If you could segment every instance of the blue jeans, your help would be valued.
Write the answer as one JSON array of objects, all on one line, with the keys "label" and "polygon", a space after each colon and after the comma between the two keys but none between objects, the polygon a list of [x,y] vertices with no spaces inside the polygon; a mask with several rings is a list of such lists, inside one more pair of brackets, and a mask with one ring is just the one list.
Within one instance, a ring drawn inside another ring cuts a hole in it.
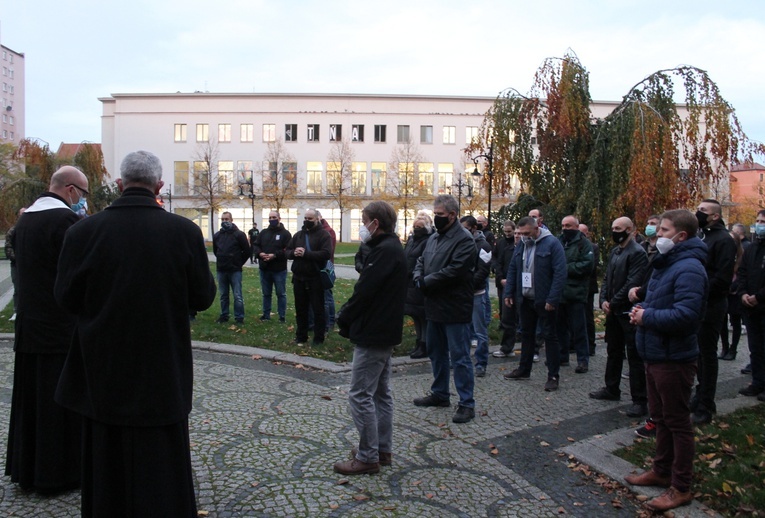
[{"label": "blue jeans", "polygon": [[557,331],[561,354],[561,362],[569,361],[569,351],[572,346],[576,352],[577,358],[577,363],[587,366],[589,362],[589,341],[587,335],[587,329],[585,317],[585,303],[577,302],[561,303],[557,311]]},{"label": "blue jeans", "polygon": [[[335,325],[335,316],[336,312],[335,307],[335,303],[332,289],[326,289],[324,292],[324,310],[326,329],[329,330]],[[313,329],[314,325],[314,317],[313,310],[310,310],[308,317],[308,325],[309,329]]]},{"label": "blue jeans", "polygon": [[486,280],[485,291],[483,297],[484,312],[485,324],[488,329],[492,319],[492,311],[490,295],[489,286],[489,280],[488,276]]},{"label": "blue jeans", "polygon": [[475,403],[473,395],[474,383],[474,375],[473,366],[470,356],[471,323],[448,323],[428,321],[426,336],[427,348],[432,367],[434,378],[431,388],[432,394],[443,400],[449,400],[450,396],[449,386],[450,382],[450,357],[453,366],[454,382],[460,400],[458,405],[474,409]]},{"label": "blue jeans", "polygon": [[226,272],[218,271],[217,276],[219,288],[221,311],[220,317],[225,319],[229,318],[230,309],[229,296],[229,287],[234,295],[234,316],[236,320],[244,319],[244,305],[242,291],[242,271]]},{"label": "blue jeans", "polygon": [[390,379],[392,347],[380,348],[369,348],[356,346],[354,350],[351,383],[349,391],[349,401],[351,414],[359,434],[359,442],[357,459],[366,463],[375,463],[379,461],[379,452],[392,453],[393,403],[390,386]]},{"label": "blue jeans", "polygon": [[484,294],[474,295],[473,311],[472,316],[472,331],[477,340],[477,347],[475,351],[475,355],[476,365],[486,368],[488,361],[488,332],[486,324],[484,311],[485,307]]},{"label": "blue jeans", "polygon": [[548,378],[559,377],[560,359],[560,350],[556,330],[557,310],[547,311],[544,303],[536,304],[533,300],[522,297],[518,313],[522,329],[522,345],[519,369],[526,374],[532,371],[534,350],[536,345],[536,330],[541,328],[541,334],[544,339],[548,374]]},{"label": "blue jeans", "polygon": [[260,270],[260,279],[263,298],[263,316],[270,318],[272,306],[272,289],[275,285],[276,290],[278,314],[280,319],[284,319],[286,315],[286,307],[287,303],[286,288],[287,270],[275,272]]}]

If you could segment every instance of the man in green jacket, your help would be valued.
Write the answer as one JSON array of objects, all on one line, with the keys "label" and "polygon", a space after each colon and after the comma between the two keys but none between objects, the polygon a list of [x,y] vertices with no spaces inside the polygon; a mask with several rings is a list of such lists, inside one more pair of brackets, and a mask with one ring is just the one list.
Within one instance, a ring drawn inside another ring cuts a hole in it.
[{"label": "man in green jacket", "polygon": [[595,261],[592,245],[579,229],[579,221],[575,216],[571,215],[562,218],[562,233],[559,239],[564,248],[567,265],[567,278],[557,316],[557,329],[561,355],[561,366],[569,365],[569,354],[571,349],[575,350],[577,357],[576,373],[584,373],[588,372],[589,354],[589,343],[586,332],[585,306],[587,302],[591,273],[594,267]]}]

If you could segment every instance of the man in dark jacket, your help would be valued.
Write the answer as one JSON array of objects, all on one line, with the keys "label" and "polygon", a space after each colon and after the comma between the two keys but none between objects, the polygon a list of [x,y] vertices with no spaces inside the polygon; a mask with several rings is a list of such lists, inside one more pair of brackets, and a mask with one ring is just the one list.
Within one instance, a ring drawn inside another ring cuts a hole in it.
[{"label": "man in dark jacket", "polygon": [[291,233],[282,225],[279,212],[272,210],[269,214],[268,227],[259,233],[253,245],[253,255],[258,258],[261,288],[263,297],[261,321],[270,320],[272,304],[272,289],[276,287],[277,309],[280,322],[285,322],[287,301],[286,292],[287,265],[286,248],[291,238]]},{"label": "man in dark jacket", "polygon": [[482,231],[478,230],[477,220],[472,216],[465,216],[460,219],[460,223],[473,235],[478,253],[473,276],[473,287],[474,293],[472,323],[473,336],[476,341],[475,362],[474,372],[476,377],[485,377],[488,363],[489,343],[488,333],[485,316],[485,303],[484,299],[487,291],[487,280],[489,276],[492,253],[491,245],[486,240]]},{"label": "man in dark jacket", "polygon": [[586,332],[585,309],[589,291],[590,275],[594,265],[594,257],[590,241],[578,230],[579,222],[575,216],[571,215],[562,218],[562,234],[559,239],[564,248],[567,265],[567,278],[557,316],[557,326],[558,338],[561,351],[561,365],[568,365],[570,347],[576,351],[577,361],[576,373],[587,373],[589,363],[589,345]]},{"label": "man in dark jacket", "polygon": [[726,227],[722,218],[722,208],[716,200],[706,199],[699,204],[696,215],[702,233],[701,237],[707,247],[708,253],[705,266],[709,283],[707,306],[699,332],[699,366],[697,374],[698,382],[695,394],[691,402],[693,424],[700,425],[709,423],[716,410],[715,398],[718,374],[718,357],[717,346],[723,322],[726,318],[728,302],[728,293],[732,282],[737,253],[737,246]]},{"label": "man in dark jacket", "polygon": [[128,154],[121,164],[120,198],[103,211],[77,223],[67,233],[61,255],[55,289],[56,301],[76,315],[76,332],[55,394],[57,403],[83,415],[83,465],[82,516],[197,516],[188,433],[188,416],[192,406],[193,365],[188,312],[205,310],[213,303],[216,290],[200,228],[186,218],[166,212],[154,200],[163,185],[160,159],[144,150]]},{"label": "man in dark jacket", "polygon": [[634,239],[635,230],[633,222],[628,217],[619,217],[612,224],[612,238],[616,246],[610,251],[606,272],[601,288],[600,303],[606,317],[605,326],[606,330],[607,358],[604,387],[589,394],[592,399],[619,401],[621,392],[620,388],[622,368],[626,350],[629,367],[630,389],[633,404],[625,413],[630,417],[641,417],[647,413],[647,401],[644,366],[635,346],[635,327],[630,323],[628,311],[632,308],[628,296],[629,290],[642,283],[647,265],[646,251]]},{"label": "man in dark jacket", "polygon": [[757,214],[755,222],[755,240],[745,251],[737,273],[738,279],[738,288],[737,295],[740,299],[742,312],[747,331],[748,344],[750,352],[752,380],[751,384],[741,389],[739,393],[746,396],[757,396],[760,401],[765,401],[765,210],[761,210]]},{"label": "man in dark jacket", "polygon": [[585,317],[586,321],[589,350],[589,356],[594,356],[596,348],[596,338],[594,316],[594,301],[595,295],[599,293],[598,278],[599,280],[600,253],[598,244],[594,242],[590,238],[589,228],[586,224],[580,223],[579,228],[580,232],[590,241],[593,250],[594,262],[593,268],[590,277],[587,302],[585,305]]},{"label": "man in dark jacket", "polygon": [[314,337],[312,342],[314,346],[323,344],[326,332],[325,313],[325,298],[324,289],[319,274],[320,270],[324,268],[332,253],[332,246],[330,234],[323,229],[315,210],[310,209],[305,212],[303,228],[291,238],[286,251],[287,258],[293,261],[291,267],[296,319],[296,343],[303,344],[308,341],[309,309],[313,311],[314,319]]},{"label": "man in dark jacket", "polygon": [[352,416],[360,437],[358,447],[352,450],[352,459],[334,464],[334,471],[347,475],[379,472],[379,465],[391,465],[392,458],[393,401],[390,388],[391,358],[394,346],[400,344],[402,337],[404,309],[408,280],[405,256],[398,237],[394,232],[397,217],[394,208],[384,201],[372,201],[362,211],[362,223],[366,231],[362,241],[366,240],[370,251],[350,299],[343,306],[338,315],[339,335],[349,338],[355,346],[354,351],[349,401]]},{"label": "man in dark jacket", "polygon": [[511,220],[506,220],[503,224],[503,236],[497,242],[493,256],[495,276],[495,281],[499,302],[500,327],[503,331],[499,350],[495,351],[492,355],[497,358],[504,358],[512,354],[516,340],[517,326],[516,311],[504,305],[504,299],[503,295],[507,272],[516,246],[515,223]]},{"label": "man in dark jacket", "polygon": [[425,293],[425,311],[428,324],[426,336],[427,347],[432,366],[434,378],[431,388],[431,394],[414,400],[415,406],[449,407],[450,360],[453,367],[454,381],[459,397],[459,406],[453,417],[454,423],[466,423],[474,418],[475,412],[473,363],[470,358],[470,340],[473,305],[472,277],[477,255],[473,236],[458,223],[459,206],[456,199],[449,195],[439,195],[434,202],[434,223],[437,231],[429,238],[422,256],[418,260],[413,277],[414,283]]},{"label": "man in dark jacket", "polygon": [[556,329],[557,311],[562,297],[567,275],[565,253],[561,244],[548,230],[538,226],[537,220],[530,216],[521,219],[518,223],[518,231],[522,238],[522,243],[517,246],[508,270],[504,294],[505,304],[510,308],[515,308],[521,323],[522,347],[519,367],[504,375],[505,379],[526,380],[530,378],[532,368],[537,328],[545,341],[548,374],[544,388],[545,392],[558,390],[560,378],[559,372],[560,354]]},{"label": "man in dark jacket", "polygon": [[651,510],[663,512],[689,503],[693,498],[690,488],[692,478],[694,451],[694,434],[690,419],[689,399],[693,384],[699,351],[697,335],[705,304],[707,285],[706,273],[703,265],[707,255],[706,247],[696,236],[698,224],[693,214],[686,210],[672,210],[662,214],[657,231],[659,256],[653,260],[652,274],[642,306],[635,306],[630,313],[632,323],[637,325],[636,347],[645,365],[650,412],[656,427],[656,451],[652,469],[641,474],[625,476],[626,483],[639,486],[657,486],[669,489],[646,504]]},{"label": "man in dark jacket", "polygon": [[251,254],[250,245],[245,234],[233,222],[231,212],[224,212],[221,216],[221,230],[215,233],[213,237],[213,252],[216,257],[217,274],[220,298],[221,312],[217,322],[224,323],[228,321],[230,312],[229,288],[233,294],[234,300],[234,313],[235,321],[239,324],[244,324],[244,303],[242,291],[242,267],[247,261]]},{"label": "man in dark jacket", "polygon": [[257,227],[257,223],[253,222],[253,226],[248,232],[248,237],[251,247],[251,255],[250,262],[254,263],[257,256],[254,247],[257,239],[261,231]]},{"label": "man in dark jacket", "polygon": [[25,491],[32,490],[49,493],[73,489],[81,484],[81,420],[79,415],[55,403],[54,394],[74,332],[74,318],[54,300],[54,287],[59,257],[66,231],[80,220],[73,207],[88,191],[88,180],[82,172],[72,166],[64,166],[52,175],[48,192],[44,193],[28,208],[15,225],[14,243],[17,265],[16,291],[18,295],[18,311],[15,326],[13,386],[5,473]]}]

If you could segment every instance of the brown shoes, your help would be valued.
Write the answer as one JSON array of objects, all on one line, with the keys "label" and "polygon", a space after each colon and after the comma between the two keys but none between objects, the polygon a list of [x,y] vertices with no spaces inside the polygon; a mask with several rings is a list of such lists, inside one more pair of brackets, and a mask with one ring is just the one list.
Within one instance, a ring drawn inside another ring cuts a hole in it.
[{"label": "brown shoes", "polygon": [[671,487],[662,494],[646,503],[646,506],[652,510],[662,512],[676,508],[687,504],[693,500],[693,496],[691,492],[681,492],[673,487]]},{"label": "brown shoes", "polygon": [[657,474],[652,470],[649,470],[641,474],[633,474],[625,476],[625,481],[629,484],[637,486],[655,486],[667,488],[671,487],[671,477],[667,476],[661,476]]},{"label": "brown shoes", "polygon": [[[392,465],[392,452],[378,452],[379,458],[379,464],[382,466],[388,466]],[[351,458],[355,458],[358,453],[358,447],[353,447],[351,451]]]},{"label": "brown shoes", "polygon": [[344,475],[352,475],[371,474],[378,473],[380,468],[380,463],[364,463],[354,458],[349,460],[338,462],[334,464],[334,471]]}]

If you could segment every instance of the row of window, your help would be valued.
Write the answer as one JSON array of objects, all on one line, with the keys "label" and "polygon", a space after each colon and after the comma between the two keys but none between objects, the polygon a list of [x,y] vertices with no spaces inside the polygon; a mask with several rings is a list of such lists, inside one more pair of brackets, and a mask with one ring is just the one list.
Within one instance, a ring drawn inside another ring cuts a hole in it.
[{"label": "row of window", "polygon": [[16,93],[15,92],[15,88],[14,85],[3,82],[2,89],[3,92],[8,92],[12,94]]},{"label": "row of window", "polygon": [[[268,143],[275,142],[277,137],[277,124],[262,124],[261,142]],[[322,132],[319,124],[306,124],[305,135],[306,142],[320,142]],[[244,123],[239,126],[239,142],[254,142],[254,124]],[[343,124],[328,124],[327,138],[329,142],[340,142],[343,138]],[[298,124],[284,124],[283,138],[285,142],[297,142],[299,139]],[[232,125],[228,123],[219,123],[217,141],[223,143],[232,141]],[[350,131],[350,142],[365,142],[365,124],[352,124]],[[210,138],[210,125],[205,123],[196,124],[196,142],[208,142]],[[419,143],[424,144],[433,144],[434,130],[432,125],[421,125]],[[442,126],[442,144],[456,144],[456,126]],[[396,139],[399,144],[409,142],[411,137],[409,125],[396,125]],[[373,143],[387,143],[387,125],[374,125]],[[187,142],[187,124],[180,123],[174,125],[174,141],[180,143]],[[479,127],[466,127],[465,136],[465,143],[469,144],[478,137]]]},{"label": "row of window", "polygon": [[7,130],[3,130],[2,133],[2,138],[4,139],[8,139],[13,140],[15,135],[13,131],[8,132]]},{"label": "row of window", "polygon": [[7,123],[11,125],[14,125],[14,116],[9,116],[5,113],[3,113],[2,118],[3,123]]},{"label": "row of window", "polygon": [[13,57],[14,57],[13,53],[10,53],[4,50],[3,51],[3,60],[8,61],[10,61],[10,63],[13,63]]},{"label": "row of window", "polygon": [[13,79],[14,77],[14,72],[13,68],[11,68],[3,66],[3,72],[2,70],[3,76],[11,77],[9,78]]},{"label": "row of window", "polygon": [[[298,188],[297,162],[284,162],[279,175],[277,171],[278,164],[266,162],[261,169],[262,176],[253,170],[253,161],[219,161],[215,166],[217,170],[213,175],[215,191],[222,193],[249,195],[251,187],[257,194],[274,187],[277,182],[294,190],[296,194],[317,195],[338,193],[343,189],[350,195],[362,196],[389,193],[399,196],[410,195],[427,196],[452,192],[458,188],[472,190],[477,187],[468,169],[459,179],[455,176],[453,163],[437,163],[401,164],[399,171],[389,176],[387,162],[372,162],[369,171],[367,162],[352,162],[350,170],[344,174],[340,171],[341,164],[334,162],[306,162],[305,183]],[[174,168],[173,194],[183,196],[202,194],[202,189],[208,189],[211,183],[208,179],[208,163],[201,161],[175,161]]]}]

